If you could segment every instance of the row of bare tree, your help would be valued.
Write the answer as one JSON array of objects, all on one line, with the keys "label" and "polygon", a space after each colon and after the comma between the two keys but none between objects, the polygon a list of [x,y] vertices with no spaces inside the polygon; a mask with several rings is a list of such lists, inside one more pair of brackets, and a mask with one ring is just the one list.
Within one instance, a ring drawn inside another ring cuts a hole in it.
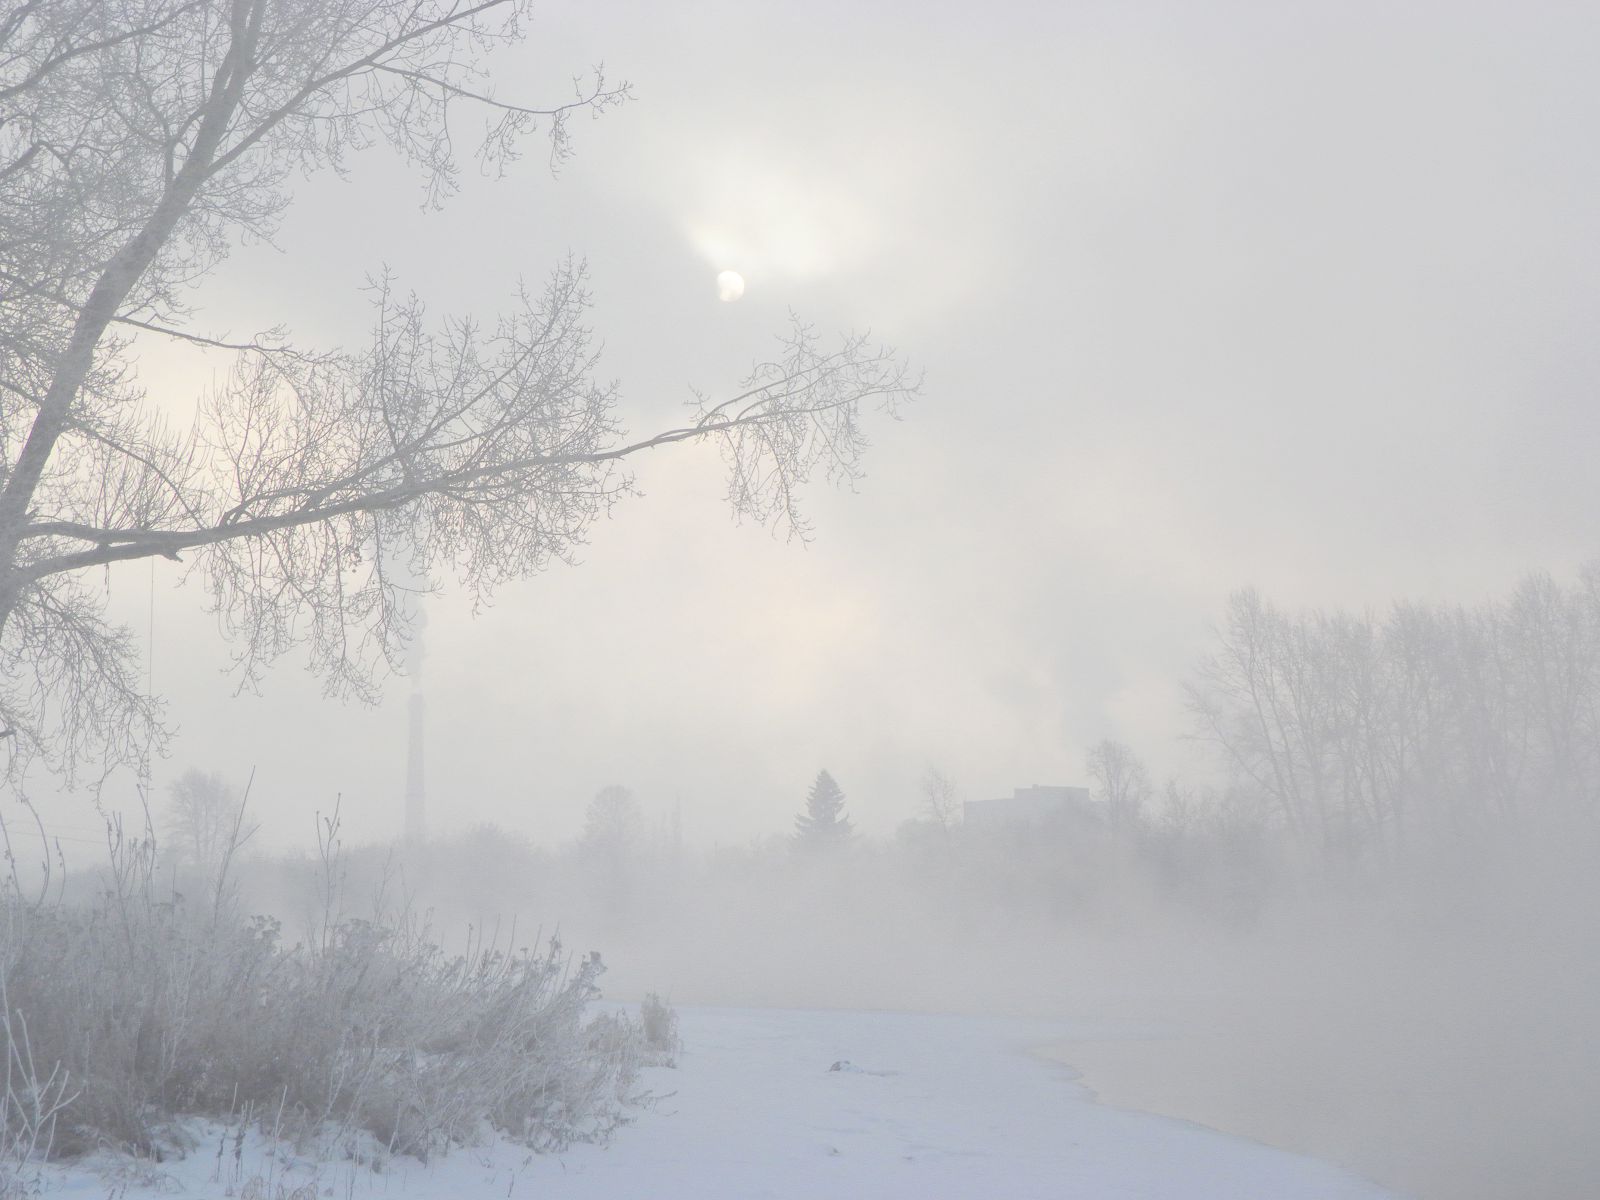
[{"label": "row of bare tree", "polygon": [[1203,663],[1188,691],[1200,732],[1220,749],[1235,784],[1262,801],[1296,842],[1312,852],[1391,858],[1453,838],[1562,827],[1600,812],[1600,563],[1567,586],[1544,574],[1527,577],[1507,599],[1474,607],[1400,603],[1385,614],[1316,611],[1288,614],[1247,590],[1230,598],[1216,652]]}]

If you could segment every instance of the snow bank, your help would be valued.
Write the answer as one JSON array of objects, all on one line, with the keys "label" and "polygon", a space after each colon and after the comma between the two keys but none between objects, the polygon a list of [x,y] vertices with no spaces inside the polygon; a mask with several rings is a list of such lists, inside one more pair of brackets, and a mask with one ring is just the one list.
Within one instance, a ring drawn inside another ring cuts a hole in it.
[{"label": "snow bank", "polygon": [[[257,1195],[376,1194],[440,1198],[560,1197],[564,1200],[812,1198],[881,1200],[1169,1197],[1175,1200],[1382,1200],[1388,1192],[1333,1167],[1182,1123],[1097,1106],[1066,1070],[1029,1054],[1030,1047],[1082,1034],[1068,1026],[962,1017],[859,1012],[702,1009],[681,1012],[685,1049],[679,1069],[648,1071],[645,1083],[663,1097],[605,1149],[584,1146],[542,1157],[505,1144],[459,1152],[429,1165],[395,1159],[381,1172],[351,1163],[317,1165],[282,1157],[255,1138],[238,1155],[210,1140],[183,1161],[122,1175],[120,1197],[246,1195],[253,1178]],[[46,1195],[102,1199],[110,1163],[51,1170]]]}]

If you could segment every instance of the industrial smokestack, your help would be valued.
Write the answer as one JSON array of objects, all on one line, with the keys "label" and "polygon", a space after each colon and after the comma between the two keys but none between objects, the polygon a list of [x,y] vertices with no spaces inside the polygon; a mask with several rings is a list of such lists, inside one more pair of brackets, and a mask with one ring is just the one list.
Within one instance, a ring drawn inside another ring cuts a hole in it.
[{"label": "industrial smokestack", "polygon": [[402,674],[409,678],[407,749],[404,795],[404,836],[407,846],[420,846],[426,839],[425,739],[425,703],[423,693],[423,673],[427,619],[422,603],[431,585],[416,558],[392,547],[384,552],[386,577],[397,590],[396,603],[408,635],[408,643],[400,665]]},{"label": "industrial smokestack", "polygon": [[424,769],[424,733],[425,701],[420,691],[413,691],[409,699],[409,715],[407,768],[405,792],[405,842],[411,846],[422,845],[426,836]]}]

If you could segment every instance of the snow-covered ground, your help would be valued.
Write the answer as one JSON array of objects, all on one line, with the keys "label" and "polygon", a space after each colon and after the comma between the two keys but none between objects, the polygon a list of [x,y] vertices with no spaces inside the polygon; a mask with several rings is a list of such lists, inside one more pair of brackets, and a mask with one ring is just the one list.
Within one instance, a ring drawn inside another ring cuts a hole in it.
[{"label": "snow-covered ground", "polygon": [[236,1148],[219,1127],[205,1132],[202,1147],[183,1160],[135,1172],[106,1163],[54,1171],[46,1178],[46,1195],[138,1200],[159,1195],[236,1196],[265,1200],[386,1195],[487,1200],[491,1197],[556,1197],[568,1200],[818,1198],[891,1200],[1161,1197],[1183,1200],[1375,1200],[1392,1194],[1328,1165],[1179,1122],[1099,1107],[1066,1069],[1029,1052],[1081,1032],[1059,1024],[878,1012],[692,1009],[681,1012],[685,1050],[677,1070],[650,1070],[644,1082],[662,1098],[604,1148],[585,1146],[541,1157],[507,1146],[459,1151],[430,1165],[396,1161],[383,1173],[339,1163],[315,1166],[274,1156],[259,1138]]}]

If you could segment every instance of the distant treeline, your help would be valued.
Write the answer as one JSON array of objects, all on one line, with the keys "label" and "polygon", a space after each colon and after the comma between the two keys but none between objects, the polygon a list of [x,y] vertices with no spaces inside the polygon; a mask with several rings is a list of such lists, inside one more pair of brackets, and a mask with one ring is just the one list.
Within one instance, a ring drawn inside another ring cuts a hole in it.
[{"label": "distant treeline", "polygon": [[1203,663],[1187,694],[1200,731],[1222,754],[1236,800],[1254,804],[1297,845],[1314,853],[1388,861],[1456,843],[1495,840],[1510,832],[1559,832],[1600,812],[1600,565],[1591,565],[1572,586],[1541,573],[1526,578],[1507,599],[1474,607],[1399,603],[1382,615],[1339,611],[1284,613],[1253,591],[1237,592],[1228,604],[1215,653]]},{"label": "distant treeline", "polygon": [[[444,929],[515,919],[561,929],[572,945],[614,951],[624,991],[693,978],[706,998],[766,996],[737,982],[748,975],[790,1002],[834,1002],[845,977],[861,1002],[898,1003],[904,955],[925,964],[918,979],[968,987],[969,971],[949,969],[1003,932],[1014,944],[1046,946],[1065,933],[1208,928],[1235,931],[1290,917],[1300,905],[1358,898],[1395,919],[1406,907],[1488,917],[1515,890],[1529,906],[1586,889],[1600,838],[1600,569],[1569,585],[1533,575],[1502,600],[1475,607],[1400,603],[1383,613],[1283,612],[1252,591],[1230,598],[1213,649],[1188,682],[1197,733],[1216,749],[1216,769],[1205,778],[1154,783],[1135,749],[1113,740],[1094,745],[1084,767],[1092,798],[1049,816],[964,823],[961,785],[936,769],[925,771],[922,811],[889,839],[861,835],[849,825],[848,780],[794,781],[795,832],[719,848],[685,846],[676,814],[651,813],[626,786],[605,787],[591,800],[580,839],[545,846],[490,826],[412,848],[364,847],[347,855],[353,897],[398,885]],[[218,779],[195,778],[176,790],[165,844],[185,871],[212,878],[218,821],[237,820],[239,802]],[[318,881],[315,860],[286,858],[240,864],[250,902],[300,930]],[[825,817],[830,836],[808,836]]]}]

